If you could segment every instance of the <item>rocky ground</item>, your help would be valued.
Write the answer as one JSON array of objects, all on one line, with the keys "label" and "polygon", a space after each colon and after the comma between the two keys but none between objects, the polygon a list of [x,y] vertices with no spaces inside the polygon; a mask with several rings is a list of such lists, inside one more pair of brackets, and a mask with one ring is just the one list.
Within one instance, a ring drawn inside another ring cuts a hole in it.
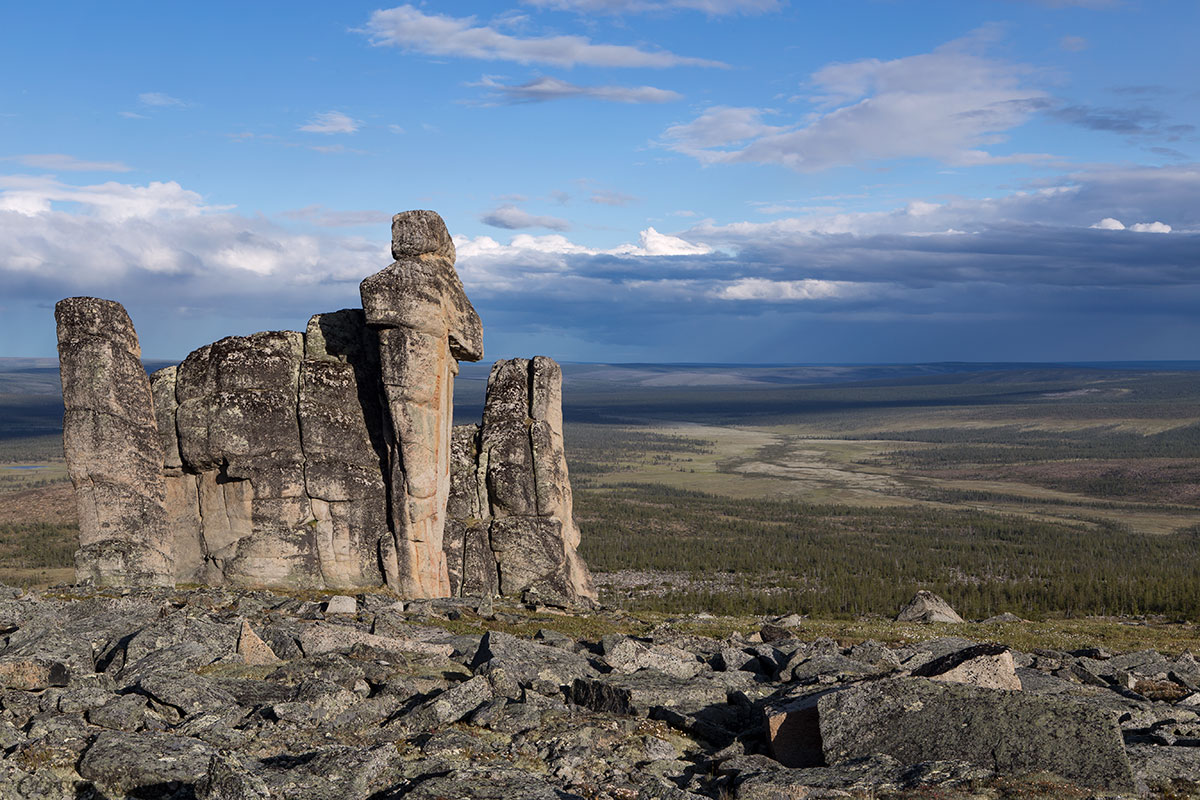
[{"label": "rocky ground", "polygon": [[899,646],[872,641],[849,644],[803,636],[801,619],[759,620],[750,631],[703,637],[681,619],[648,628],[613,610],[569,615],[550,609],[455,600],[401,603],[383,594],[319,597],[211,589],[121,592],[65,588],[31,592],[0,588],[0,748],[0,798],[197,798],[201,800],[450,798],[636,800],[651,798],[991,797],[1194,796],[1200,775],[1200,666],[1190,655],[1091,650],[1017,652],[984,641],[990,626],[976,626],[979,641],[946,636]]}]

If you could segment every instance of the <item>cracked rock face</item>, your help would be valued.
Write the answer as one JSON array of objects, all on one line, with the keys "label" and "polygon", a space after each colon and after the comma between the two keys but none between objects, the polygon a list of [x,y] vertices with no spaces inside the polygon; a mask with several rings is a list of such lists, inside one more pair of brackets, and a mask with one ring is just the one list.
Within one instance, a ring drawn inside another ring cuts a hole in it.
[{"label": "cracked rock face", "polygon": [[511,594],[533,589],[554,603],[594,598],[590,577],[575,552],[578,543],[562,441],[561,370],[548,358],[499,362],[493,372],[483,427],[467,426],[452,435],[453,383],[459,360],[482,358],[482,327],[454,269],[455,248],[442,219],[431,211],[410,211],[392,219],[394,264],[361,282],[363,308],[314,315],[303,332],[273,331],[223,339],[195,350],[181,363],[146,378],[134,329],[120,304],[91,298],[64,299],[57,310],[64,385],[66,453],[81,506],[80,578],[108,585],[220,584],[325,588],[386,586],[408,598]]}]

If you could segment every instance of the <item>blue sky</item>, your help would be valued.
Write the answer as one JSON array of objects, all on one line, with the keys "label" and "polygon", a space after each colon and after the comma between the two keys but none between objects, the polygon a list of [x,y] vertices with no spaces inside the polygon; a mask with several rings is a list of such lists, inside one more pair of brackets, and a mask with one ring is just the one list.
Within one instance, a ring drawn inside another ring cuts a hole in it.
[{"label": "blue sky", "polygon": [[457,241],[459,273],[484,322],[488,359],[537,353],[581,361],[830,362],[1200,359],[1200,5],[1193,0],[903,0],[511,0],[506,3],[102,3],[4,4],[0,16],[0,356],[54,355],[52,305],[63,296],[90,294],[123,301],[137,325],[146,357],[176,358],[220,336],[302,326],[311,313],[358,305],[358,282],[388,264],[389,216],[407,208],[432,208],[443,215]]}]

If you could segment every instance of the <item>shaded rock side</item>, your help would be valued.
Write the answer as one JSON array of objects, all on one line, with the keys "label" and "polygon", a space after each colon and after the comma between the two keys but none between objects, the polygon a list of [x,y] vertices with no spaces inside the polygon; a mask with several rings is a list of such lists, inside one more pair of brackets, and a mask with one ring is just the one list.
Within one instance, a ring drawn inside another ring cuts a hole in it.
[{"label": "shaded rock side", "polygon": [[447,502],[450,492],[450,451],[453,408],[453,382],[459,360],[479,360],[482,356],[482,327],[454,268],[455,248],[443,221],[434,211],[404,211],[393,218],[392,250],[395,263],[363,281],[360,288],[366,323],[377,332],[387,427],[388,467],[386,482],[389,491],[392,544],[382,555],[383,569],[388,585],[407,597],[439,597],[451,594],[443,543]]},{"label": "shaded rock side", "polygon": [[826,763],[836,765],[874,754],[888,755],[906,764],[938,760],[962,761],[1007,775],[1046,770],[1083,786],[1127,791],[1132,788],[1132,774],[1115,714],[1107,710],[1056,699],[948,683],[936,683],[918,678],[900,678],[859,684],[821,696],[816,702],[820,739]]},{"label": "shaded rock side", "polygon": [[140,360],[141,352],[136,333],[124,308],[117,302],[87,297],[71,297],[58,302],[55,312],[64,404],[64,450],[79,509],[80,550],[76,552],[76,580],[104,585],[127,586],[174,585],[174,568],[165,508],[166,491],[162,475],[163,459],[149,380]]},{"label": "shaded rock side", "polygon": [[[456,427],[453,438],[451,495],[448,510],[454,535],[446,540],[447,558],[457,579],[452,589],[456,595],[471,596],[496,591],[509,596],[532,590],[547,601],[572,604],[597,598],[589,571],[576,552],[581,536],[573,518],[572,498],[563,442],[561,370],[553,360],[541,355],[532,359],[498,360],[489,375],[482,426]],[[494,563],[486,563],[489,551]]]},{"label": "shaded rock side", "polygon": [[392,548],[385,477],[388,460],[377,339],[368,327],[362,310],[350,309],[312,317],[305,333],[305,359],[301,369],[299,399],[301,438],[305,459],[305,484],[312,506],[315,543],[323,581],[328,586],[377,586],[383,583],[381,556]]}]

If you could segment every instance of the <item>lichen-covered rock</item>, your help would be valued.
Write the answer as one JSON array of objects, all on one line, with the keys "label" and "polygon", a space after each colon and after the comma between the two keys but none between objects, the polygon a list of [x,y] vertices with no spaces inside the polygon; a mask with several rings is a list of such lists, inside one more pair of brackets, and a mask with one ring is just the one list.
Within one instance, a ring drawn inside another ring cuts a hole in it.
[{"label": "lichen-covered rock", "polygon": [[[139,791],[144,796],[150,791],[161,790],[164,785],[173,782],[193,784],[204,775],[214,751],[211,746],[197,739],[165,733],[146,731],[138,733],[107,731],[100,734],[93,745],[85,752],[79,764],[79,774],[113,796],[121,797]],[[151,759],[146,754],[155,754]]]},{"label": "lichen-covered rock", "polygon": [[163,457],[149,379],[140,361],[141,351],[133,325],[120,303],[88,297],[71,297],[58,302],[55,311],[64,406],[64,450],[79,509],[80,549],[76,555],[76,580],[119,586],[173,585],[174,581],[171,535],[166,523]]}]

